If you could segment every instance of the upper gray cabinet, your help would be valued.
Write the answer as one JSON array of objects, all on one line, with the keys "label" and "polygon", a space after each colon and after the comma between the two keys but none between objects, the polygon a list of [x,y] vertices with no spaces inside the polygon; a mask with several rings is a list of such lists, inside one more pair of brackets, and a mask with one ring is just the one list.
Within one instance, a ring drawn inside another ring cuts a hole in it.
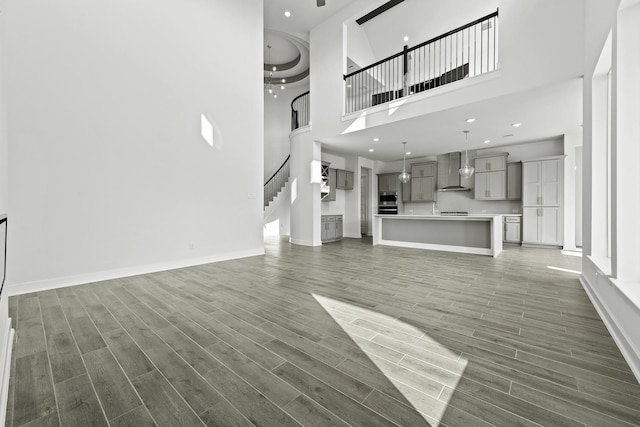
[{"label": "upper gray cabinet", "polygon": [[521,200],[522,196],[522,163],[520,162],[507,163],[507,200]]},{"label": "upper gray cabinet", "polygon": [[337,173],[336,186],[338,189],[351,190],[354,188],[354,172],[350,171],[342,170],[337,169],[336,172]]},{"label": "upper gray cabinet", "polygon": [[476,200],[506,200],[507,188],[507,157],[508,153],[503,153],[496,155],[477,157],[475,160],[475,178],[474,195]]}]

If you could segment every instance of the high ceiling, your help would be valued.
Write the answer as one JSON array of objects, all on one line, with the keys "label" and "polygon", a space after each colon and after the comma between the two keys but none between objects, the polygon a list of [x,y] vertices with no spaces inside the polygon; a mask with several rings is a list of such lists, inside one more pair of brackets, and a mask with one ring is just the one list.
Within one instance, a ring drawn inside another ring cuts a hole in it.
[{"label": "high ceiling", "polygon": [[[276,64],[276,70],[273,74],[274,81],[281,85],[282,79],[286,79],[284,85],[286,89],[295,89],[308,86],[309,54],[309,33],[311,29],[355,0],[326,0],[325,6],[317,7],[316,0],[264,0],[264,27],[265,31],[264,54],[265,66],[269,61],[269,52],[271,57],[269,70]],[[296,59],[299,55],[300,61],[293,67],[280,67],[279,64],[287,64]],[[290,17],[285,17],[285,11],[290,12]],[[265,78],[268,78],[268,71],[265,71]],[[270,53],[267,45],[271,46]]]},{"label": "high ceiling", "polygon": [[[401,141],[407,141],[412,158],[464,150],[464,130],[469,130],[469,149],[481,149],[560,137],[569,129],[573,129],[582,125],[582,80],[578,78],[529,92],[514,94],[484,101],[480,104],[469,104],[427,115],[365,130],[349,132],[322,140],[323,149],[339,154],[355,154],[376,160],[390,161],[402,159]],[[309,33],[311,29],[356,0],[326,0],[326,7],[316,7],[316,0],[264,0],[265,44],[271,44],[271,64],[285,63],[300,55],[301,59],[295,69],[275,73],[278,78],[301,73],[300,68],[309,67]],[[436,0],[407,0],[362,26],[373,48],[375,57],[383,57],[396,50],[402,35],[410,35],[409,46],[430,36],[428,28],[421,28],[418,9],[431,5],[429,10],[430,16],[437,16]],[[497,8],[498,0],[457,0],[474,10],[467,14],[476,18]],[[308,77],[287,85],[287,89],[308,86]],[[382,1],[371,1],[371,10],[362,10],[363,15],[380,5]],[[407,25],[395,25],[400,16]],[[473,124],[464,122],[469,117],[477,118]],[[472,18],[462,16],[460,26]],[[513,128],[511,124],[522,122],[521,127]],[[284,15],[285,10],[291,12],[290,18]],[[408,23],[417,21],[413,27]]]}]

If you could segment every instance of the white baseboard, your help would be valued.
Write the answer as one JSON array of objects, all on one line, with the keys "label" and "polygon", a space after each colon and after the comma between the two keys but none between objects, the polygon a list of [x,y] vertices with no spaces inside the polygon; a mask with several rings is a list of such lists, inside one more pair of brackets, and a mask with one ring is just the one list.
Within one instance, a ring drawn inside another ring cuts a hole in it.
[{"label": "white baseboard", "polygon": [[349,233],[345,233],[344,232],[343,237],[348,238],[352,238],[361,239],[362,237],[362,235],[358,233],[358,234]]},{"label": "white baseboard", "polygon": [[11,318],[9,318],[7,324],[7,329],[0,336],[6,336],[6,339],[1,343],[3,347],[0,347],[1,354],[0,355],[0,426],[4,426],[5,424],[7,410],[10,375],[12,349],[15,330],[11,326]]},{"label": "white baseboard", "polygon": [[627,338],[623,330],[609,313],[598,294],[596,289],[585,274],[582,274],[579,279],[584,289],[599,315],[615,342],[636,378],[640,383],[640,354],[634,349],[634,345]]},{"label": "white baseboard", "polygon": [[321,246],[321,243],[317,243],[317,244],[312,241],[297,239],[292,238],[290,237],[289,239],[290,243],[297,245],[306,246]]},{"label": "white baseboard", "polygon": [[200,257],[191,259],[144,265],[98,272],[50,279],[9,285],[5,287],[6,295],[13,296],[85,284],[145,274],[182,268],[248,257],[264,255],[264,249],[256,250],[243,251]]}]

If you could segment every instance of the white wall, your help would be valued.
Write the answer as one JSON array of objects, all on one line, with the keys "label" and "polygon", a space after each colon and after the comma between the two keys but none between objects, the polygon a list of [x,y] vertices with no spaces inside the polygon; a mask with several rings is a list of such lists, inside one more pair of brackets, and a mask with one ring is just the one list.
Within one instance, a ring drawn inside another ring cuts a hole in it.
[{"label": "white wall", "polygon": [[291,133],[291,167],[290,171],[291,193],[290,224],[290,243],[307,246],[321,246],[321,228],[320,223],[321,217],[320,180],[320,165],[321,159],[320,144],[312,139],[309,127]]},{"label": "white wall", "polygon": [[[621,2],[626,5],[632,4],[629,9],[619,8],[621,1],[615,0],[586,0],[586,25],[589,30],[586,35],[584,94],[583,199],[583,273],[580,280],[636,377],[640,379],[640,311],[640,278],[624,276],[637,269],[638,239],[636,214],[640,206],[640,195],[637,191],[640,181],[637,170],[638,147],[637,143],[638,133],[637,117],[640,111],[637,75],[640,71],[640,50],[638,44],[638,20],[640,16],[640,2],[634,0]],[[603,248],[607,243],[597,233],[607,227],[606,218],[599,211],[602,181],[597,175],[602,168],[601,147],[606,146],[606,136],[599,132],[602,101],[594,90],[600,76],[599,61],[601,55],[609,55],[605,48],[609,32],[613,33],[612,116],[612,150],[614,170],[612,209],[613,221],[612,252],[610,260],[603,256]],[[629,42],[633,48],[625,50]]]},{"label": "white wall", "polygon": [[576,159],[576,169],[575,201],[576,221],[575,226],[575,242],[577,247],[582,247],[583,243],[583,176],[583,146],[578,146],[575,153]]},{"label": "white wall", "polygon": [[[60,0],[54,3],[43,0],[7,0],[6,57],[11,126],[9,130],[9,203],[12,207],[8,281],[14,293],[178,266],[263,253],[262,228],[263,132],[262,64],[262,0],[179,1],[175,0],[99,1]],[[207,114],[218,127],[220,137],[212,149],[200,135],[200,114]]]},{"label": "white wall", "polygon": [[277,85],[276,90],[279,97],[275,99],[267,93],[264,96],[264,177],[263,181],[266,182],[279,168],[290,153],[290,146],[289,135],[291,132],[291,101],[300,94],[308,90],[304,89],[279,90]]},{"label": "white wall", "polygon": [[[364,27],[356,23],[354,19],[345,23],[347,53],[347,57],[357,64],[359,68],[361,68],[377,61],[364,28]],[[347,69],[346,74],[357,70],[351,70]]]},{"label": "white wall", "polygon": [[[8,142],[6,100],[6,87],[4,75],[5,59],[5,15],[3,5],[0,1],[0,214],[8,214],[8,193],[9,189],[8,182],[9,177],[8,168]],[[9,366],[11,358],[12,336],[11,328],[12,324],[8,311],[8,294],[6,286],[0,295],[0,424],[4,424],[5,419],[9,376]],[[4,249],[5,224],[1,224],[0,243]],[[0,269],[4,269],[3,249],[0,253]],[[0,276],[4,275],[0,271]]]}]

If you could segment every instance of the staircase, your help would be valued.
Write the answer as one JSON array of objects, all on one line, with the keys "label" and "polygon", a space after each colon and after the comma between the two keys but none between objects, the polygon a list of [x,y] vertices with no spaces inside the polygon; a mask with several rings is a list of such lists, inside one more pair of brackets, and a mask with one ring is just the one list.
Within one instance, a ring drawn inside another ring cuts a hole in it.
[{"label": "staircase", "polygon": [[264,224],[268,223],[271,218],[278,210],[280,206],[283,202],[289,202],[290,198],[290,192],[291,184],[288,179],[285,184],[271,201],[265,206],[264,211]]},{"label": "staircase", "polygon": [[290,173],[289,166],[289,162],[290,156],[288,156],[280,167],[264,185],[264,198],[265,220],[267,219],[270,214],[276,210],[275,208],[280,204],[283,198],[290,193],[289,174]]}]

